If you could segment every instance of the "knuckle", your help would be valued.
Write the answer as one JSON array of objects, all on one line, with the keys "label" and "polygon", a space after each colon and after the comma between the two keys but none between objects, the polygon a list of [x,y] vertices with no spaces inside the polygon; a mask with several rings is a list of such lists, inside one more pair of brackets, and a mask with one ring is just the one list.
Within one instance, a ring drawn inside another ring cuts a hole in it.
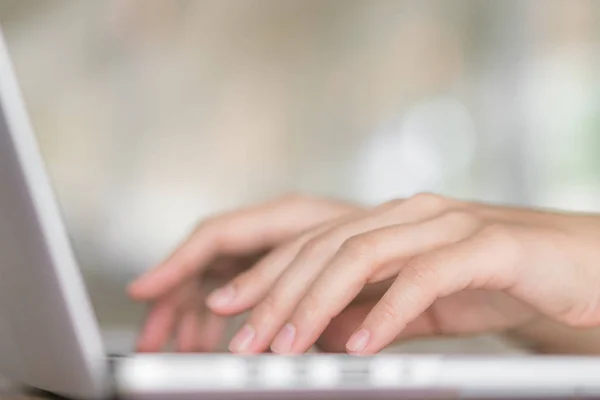
[{"label": "knuckle", "polygon": [[427,264],[422,264],[414,268],[412,275],[413,283],[417,286],[422,288],[426,288],[430,286],[437,281],[438,275],[439,275],[436,269]]},{"label": "knuckle", "polygon": [[310,257],[317,256],[323,253],[328,249],[329,245],[329,237],[326,233],[318,236],[307,241],[303,246],[299,254],[298,258],[306,257]]},{"label": "knuckle", "polygon": [[445,209],[449,201],[443,196],[436,194],[427,192],[423,192],[415,195],[408,199],[409,202],[421,208],[427,209],[432,211]]},{"label": "knuckle", "polygon": [[378,313],[380,318],[386,323],[390,325],[395,326],[399,324],[400,320],[398,309],[395,303],[391,301],[383,298],[379,305],[379,311]]},{"label": "knuckle", "polygon": [[323,303],[319,295],[311,291],[303,298],[301,303],[298,309],[298,313],[300,318],[305,321],[310,321],[315,320],[318,315],[321,314],[322,306]]},{"label": "knuckle", "polygon": [[377,252],[378,243],[377,245],[377,239],[371,235],[363,234],[361,235],[354,236],[344,242],[341,247],[340,254],[350,259],[374,259]]},{"label": "knuckle", "polygon": [[396,209],[400,207],[404,204],[406,200],[404,199],[394,199],[384,203],[379,207],[377,208],[382,211],[386,211],[392,209]]},{"label": "knuckle", "polygon": [[406,274],[411,284],[423,290],[434,288],[436,286],[440,276],[439,270],[429,261],[422,258],[414,258],[406,267]]},{"label": "knuckle", "polygon": [[480,224],[480,220],[479,216],[472,212],[467,211],[463,210],[452,210],[445,213],[444,217],[449,225],[457,227],[466,227],[468,228],[477,226]]},{"label": "knuckle", "polygon": [[260,319],[266,316],[278,315],[280,310],[280,306],[281,302],[278,300],[277,296],[272,293],[267,295],[255,309],[253,313],[256,316]]},{"label": "knuckle", "polygon": [[308,240],[302,247],[299,257],[319,257],[320,255],[329,253],[335,250],[339,247],[343,239],[347,234],[347,229],[343,226],[339,227],[329,227],[316,236]]}]

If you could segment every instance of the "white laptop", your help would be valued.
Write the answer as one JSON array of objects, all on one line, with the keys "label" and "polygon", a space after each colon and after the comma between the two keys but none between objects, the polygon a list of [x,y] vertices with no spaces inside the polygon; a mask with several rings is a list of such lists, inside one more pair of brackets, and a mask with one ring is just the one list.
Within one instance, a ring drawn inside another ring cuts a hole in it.
[{"label": "white laptop", "polygon": [[104,342],[64,226],[18,87],[4,42],[0,33],[0,374],[28,387],[74,399],[147,398],[333,398],[351,397],[426,398],[600,397],[600,358],[523,356],[499,357],[478,357],[385,355],[366,357],[318,354],[290,357],[271,355],[243,357],[226,354],[165,354],[147,355],[133,354],[109,357],[105,351],[111,344]]}]

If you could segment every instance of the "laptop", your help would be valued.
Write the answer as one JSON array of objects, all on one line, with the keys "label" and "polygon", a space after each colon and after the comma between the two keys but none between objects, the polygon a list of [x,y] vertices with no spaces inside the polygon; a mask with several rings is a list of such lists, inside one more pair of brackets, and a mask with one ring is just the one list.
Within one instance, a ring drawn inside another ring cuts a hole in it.
[{"label": "laptop", "polygon": [[379,355],[364,357],[346,355],[316,354],[289,357],[276,355],[238,356],[227,354],[126,354],[109,357],[110,343],[105,343],[76,260],[25,108],[4,41],[0,31],[0,374],[24,386],[72,399],[224,398],[363,398],[367,397],[424,398],[600,397],[600,357],[506,356]]}]

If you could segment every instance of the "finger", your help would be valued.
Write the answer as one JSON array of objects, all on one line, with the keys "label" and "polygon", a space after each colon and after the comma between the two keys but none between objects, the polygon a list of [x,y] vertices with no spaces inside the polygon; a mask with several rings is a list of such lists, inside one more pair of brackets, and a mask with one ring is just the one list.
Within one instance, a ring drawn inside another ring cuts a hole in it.
[{"label": "finger", "polygon": [[513,285],[516,279],[516,270],[518,255],[518,246],[504,235],[489,231],[490,234],[477,234],[468,239],[414,258],[403,269],[394,283],[367,317],[362,325],[347,343],[347,350],[353,353],[369,354],[377,352],[387,345],[406,328],[407,324],[419,317],[439,298],[467,289],[505,290]]},{"label": "finger", "polygon": [[[333,319],[318,339],[316,343],[318,348],[322,351],[330,353],[346,353],[346,343],[350,337],[360,326],[369,313],[377,303],[377,300],[370,301],[356,305],[351,305]],[[405,340],[410,338],[431,336],[439,334],[439,329],[435,316],[431,313],[427,312],[408,324],[407,326],[395,340]]]},{"label": "finger", "polygon": [[236,315],[245,311],[253,306],[259,301],[278,278],[283,271],[286,265],[288,265],[303,245],[303,241],[297,241],[273,251],[251,269],[240,274],[221,287],[213,291],[207,298],[206,305],[214,312],[220,315]]},{"label": "finger", "polygon": [[[276,287],[289,288],[289,290],[299,290],[306,284],[298,281],[289,284],[284,283],[293,280],[289,273],[289,267],[302,251],[310,240],[328,230],[336,224],[327,224],[327,225],[307,234],[285,247],[276,250],[261,262],[260,265],[241,275],[228,285],[209,297],[209,306],[214,310],[224,314],[236,314],[255,306],[261,301],[264,307],[265,297],[269,292],[273,292],[273,286],[277,281]],[[265,351],[268,347],[270,341],[280,326],[264,319],[259,322],[253,321],[251,316],[250,320],[232,340],[229,347],[232,352],[245,353],[243,352],[255,353]],[[254,325],[261,325],[262,332],[266,332],[262,340],[256,340]],[[231,296],[226,304],[222,303],[225,296]],[[282,274],[288,276],[287,280],[282,279]],[[231,298],[235,296],[235,301],[231,303]],[[255,311],[250,315],[256,315]]]},{"label": "finger", "polygon": [[306,233],[297,239],[272,251],[251,269],[239,275],[225,285],[212,292],[207,299],[207,305],[212,311],[222,315],[233,315],[241,313],[253,307],[261,300],[306,243],[319,234],[331,228],[334,224],[330,223]]},{"label": "finger", "polygon": [[[365,215],[359,214],[311,240],[307,243],[285,270],[268,294],[254,309],[249,318],[248,324],[243,327],[239,337],[235,337],[231,347],[233,352],[255,352],[264,350],[273,340],[276,334],[281,330],[277,343],[273,343],[272,350],[276,352],[286,352],[290,350],[288,342],[293,341],[295,335],[294,326],[284,324],[308,288],[326,264],[339,248],[342,243],[350,237],[364,232],[386,226],[417,221],[428,217],[439,210],[428,203],[424,205],[411,200],[388,203]],[[243,343],[242,349],[238,348],[239,343]],[[244,340],[238,340],[241,336]]]},{"label": "finger", "polygon": [[179,300],[178,295],[173,294],[159,301],[151,307],[150,311],[146,319],[144,326],[138,339],[136,347],[139,352],[156,352],[160,351],[165,347],[169,340],[172,332],[175,326],[179,309]]},{"label": "finger", "polygon": [[200,322],[201,317],[206,311],[202,304],[202,300],[204,297],[204,287],[196,282],[191,282],[178,292],[183,300],[180,309],[176,332],[176,344],[178,352],[192,352],[197,351],[201,327]]},{"label": "finger", "polygon": [[310,201],[296,198],[287,198],[283,200],[267,203],[240,211],[232,212],[209,220],[201,225],[167,260],[135,281],[129,288],[130,295],[134,298],[140,300],[154,299],[163,295],[190,277],[201,272],[219,255],[243,255],[268,248],[318,223],[325,218],[347,212],[347,208],[323,202]]},{"label": "finger", "polygon": [[215,352],[220,344],[224,335],[227,324],[226,318],[214,314],[207,309],[201,322],[201,329],[198,341],[198,350],[201,352]]},{"label": "finger", "polygon": [[348,307],[334,318],[332,320],[315,344],[320,351],[329,352],[345,352],[345,343],[350,336],[363,321],[367,314],[376,304],[381,297],[389,288],[393,282],[393,279],[372,284],[366,285],[360,293]]},{"label": "finger", "polygon": [[224,332],[225,324],[225,319],[216,316],[207,309],[204,304],[204,296],[205,288],[203,284],[198,285],[190,284],[188,288],[187,308],[181,313],[177,340],[178,350],[182,352],[210,352],[216,349]]},{"label": "finger", "polygon": [[[336,255],[319,276],[298,304],[288,323],[293,329],[295,336],[292,342],[282,344],[289,353],[300,353],[306,351],[317,339],[333,318],[346,308],[361,291],[366,284],[373,281],[375,275],[377,281],[387,279],[396,275],[402,266],[402,260],[407,260],[417,255],[458,241],[473,233],[479,223],[467,213],[453,211],[420,223],[404,224],[380,229],[355,236],[345,242]],[[385,268],[383,276],[380,271],[385,264],[392,268]],[[273,346],[282,346],[277,337]]]},{"label": "finger", "polygon": [[199,310],[190,307],[181,314],[177,334],[177,351],[186,353],[198,351],[199,341],[201,329],[199,318]]},{"label": "finger", "polygon": [[354,306],[349,307],[333,319],[316,342],[317,347],[324,352],[340,353],[345,351],[345,343],[353,332],[359,327],[366,317],[377,301],[373,300]]},{"label": "finger", "polygon": [[[265,295],[284,270],[289,265],[306,242],[313,236],[329,228],[330,224],[314,232],[310,232],[292,243],[275,251],[263,260],[260,265],[244,274],[233,282],[221,288],[209,297],[208,305],[213,311],[222,315],[236,314],[253,306],[263,299]],[[237,353],[260,353],[268,349],[268,340],[256,340],[256,331],[251,324],[247,323],[236,334],[229,344],[229,351]]]}]

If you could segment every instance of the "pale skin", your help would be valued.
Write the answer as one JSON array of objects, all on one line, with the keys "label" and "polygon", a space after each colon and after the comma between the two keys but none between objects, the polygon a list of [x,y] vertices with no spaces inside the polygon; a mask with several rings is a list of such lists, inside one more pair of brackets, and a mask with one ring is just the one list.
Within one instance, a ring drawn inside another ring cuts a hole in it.
[{"label": "pale skin", "polygon": [[[247,322],[232,340],[228,348],[234,353],[253,354],[270,350],[280,354],[301,354],[316,343],[325,351],[345,351],[352,354],[375,354],[395,341],[424,336],[476,334],[493,331],[522,331],[535,339],[549,336],[547,329],[539,334],[540,326],[557,325],[572,337],[600,326],[600,216],[514,208],[456,200],[432,194],[420,194],[408,199],[395,200],[376,207],[368,208],[333,200],[291,196],[218,216],[203,222],[167,260],[138,279],[129,288],[130,295],[138,301],[151,302],[152,307],[138,342],[139,351],[160,351],[171,336],[175,336],[180,351],[212,351],[222,333],[224,318],[249,311]],[[217,272],[228,282],[205,298],[197,282]]]}]

